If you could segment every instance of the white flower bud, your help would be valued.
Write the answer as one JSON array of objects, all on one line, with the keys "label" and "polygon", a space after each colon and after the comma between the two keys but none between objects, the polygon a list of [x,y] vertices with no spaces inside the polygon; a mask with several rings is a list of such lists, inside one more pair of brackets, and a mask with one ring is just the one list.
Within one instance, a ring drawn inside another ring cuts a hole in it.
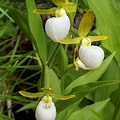
[{"label": "white flower bud", "polygon": [[81,45],[79,49],[79,56],[83,64],[87,67],[91,69],[95,69],[99,67],[101,64],[104,58],[104,51],[102,50],[103,49],[97,46],[94,46],[92,45],[88,47],[86,47],[82,45]]},{"label": "white flower bud", "polygon": [[56,114],[56,108],[53,102],[52,103],[52,98],[49,96],[44,96],[40,102],[39,102],[37,107],[35,113],[36,120],[55,120]]},{"label": "white flower bud", "polygon": [[65,15],[61,17],[56,17],[50,18],[46,21],[45,28],[47,35],[55,42],[60,42],[60,40],[64,39],[67,35],[69,31],[70,27],[70,21],[68,16],[66,15]]}]

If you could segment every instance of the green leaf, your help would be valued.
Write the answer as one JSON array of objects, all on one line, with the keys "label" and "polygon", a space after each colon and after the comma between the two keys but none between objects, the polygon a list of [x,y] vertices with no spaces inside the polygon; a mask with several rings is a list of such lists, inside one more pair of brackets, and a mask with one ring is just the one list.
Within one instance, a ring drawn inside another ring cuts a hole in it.
[{"label": "green leaf", "polygon": [[65,109],[67,108],[75,102],[79,101],[81,99],[87,95],[87,94],[97,90],[102,87],[111,85],[118,84],[120,83],[120,80],[116,80],[112,81],[113,80],[109,81],[104,81],[100,82],[100,81],[90,83],[83,85],[79,85],[78,87],[74,87],[74,88],[70,94],[74,94],[76,97],[67,101],[68,102],[64,101],[65,102],[61,101],[58,101],[56,104],[56,106],[58,110],[56,111],[60,112]]},{"label": "green leaf", "polygon": [[[82,100],[83,99],[79,99],[76,103],[76,101],[71,105],[67,108],[63,110],[59,113],[57,114],[56,119],[57,120],[61,120],[62,119],[67,120],[68,118],[74,110],[76,110],[79,104]],[[68,101],[69,101],[69,100],[68,99]]]},{"label": "green leaf", "polygon": [[116,89],[115,92],[114,90],[110,96],[111,100],[111,101],[115,106],[115,108],[112,118],[116,120],[118,120],[120,118],[117,119],[117,118],[120,114],[119,110],[120,112],[120,88]]},{"label": "green leaf", "polygon": [[71,114],[77,107],[81,101],[83,99],[80,100],[76,102],[72,103],[72,105],[70,105],[67,109],[63,110],[58,114],[57,113],[56,120],[61,120],[62,119],[67,120],[68,116],[72,115]]},{"label": "green leaf", "polygon": [[54,69],[50,69],[49,71],[50,77],[50,87],[54,89],[55,91],[55,93],[60,94],[61,94],[61,82],[56,74],[53,70]]},{"label": "green leaf", "polygon": [[59,51],[58,52],[58,64],[59,70],[61,74],[61,76],[64,74],[67,69],[68,65],[68,58],[66,52],[61,44]]},{"label": "green leaf", "polygon": [[118,0],[112,0],[114,6],[116,10],[120,10],[120,1]]},{"label": "green leaf", "polygon": [[0,27],[0,37],[2,37],[10,26],[11,25],[11,21],[6,21],[8,22],[4,23],[4,25]]},{"label": "green leaf", "polygon": [[35,109],[37,106],[38,101],[34,101],[32,102],[27,104],[22,107],[16,111],[16,113],[26,110],[31,109]]},{"label": "green leaf", "polygon": [[12,18],[15,22],[20,28],[27,36],[31,41],[31,31],[30,33],[28,22],[27,17],[21,10],[6,6],[9,10],[9,14],[13,17]]},{"label": "green leaf", "polygon": [[[108,68],[104,73],[99,80],[100,81],[113,80],[113,81],[117,79],[119,80],[120,78],[120,68],[119,68],[115,59],[116,58],[114,58]],[[110,97],[110,95],[113,91],[119,87],[119,85],[115,85],[111,86],[108,86],[98,90],[97,92],[96,90],[95,96],[95,100],[96,102],[102,100],[106,99],[106,98]]]},{"label": "green leaf", "polygon": [[76,6],[78,6],[74,3],[70,2],[66,2],[63,8],[68,12],[75,12],[76,10]]},{"label": "green leaf", "polygon": [[106,35],[108,36],[108,40],[102,42],[102,45],[112,53],[112,52],[116,51],[116,53],[115,57],[118,63],[118,64],[120,68],[120,42],[119,37],[120,39],[119,35],[120,31],[120,12],[119,14],[120,8],[120,1],[118,0],[104,0],[98,1],[88,0],[88,4],[90,8],[94,13],[96,17],[96,20],[97,28],[102,35]]},{"label": "green leaf", "polygon": [[3,114],[0,114],[0,116],[1,120],[13,120],[13,119]]},{"label": "green leaf", "polygon": [[25,97],[34,98],[39,97],[43,97],[45,93],[43,92],[32,93],[23,91],[19,91],[19,95],[20,94]]},{"label": "green leaf", "polygon": [[78,85],[83,85],[87,83],[93,82],[98,80],[105,71],[111,62],[115,54],[114,52],[113,54],[108,57],[108,58],[104,60],[101,66],[97,69],[96,70],[90,71],[84,75],[78,78],[71,83],[63,92],[63,94],[67,94],[68,93],[75,87],[80,86]]},{"label": "green leaf", "polygon": [[65,5],[66,1],[64,0],[52,0],[57,6],[62,7]]},{"label": "green leaf", "polygon": [[[109,99],[106,100],[102,101],[101,101],[97,103],[92,104],[94,105],[87,106],[80,110],[78,110],[72,113],[68,119],[71,120],[72,120],[77,117],[78,120],[94,120],[92,119],[100,120],[104,120],[100,118],[102,118],[100,114],[100,113],[104,108],[109,101]],[[87,118],[86,116],[87,114]]]},{"label": "green leaf", "polygon": [[76,44],[80,42],[81,39],[82,41],[82,37],[75,37],[77,38],[69,39],[71,38],[64,39],[59,42],[62,44]]},{"label": "green leaf", "polygon": [[93,118],[96,120],[105,120],[101,114],[100,114],[88,107],[89,110],[92,116],[91,115],[90,119],[93,120]]},{"label": "green leaf", "polygon": [[86,91],[91,91],[100,87],[112,85],[120,83],[120,81],[118,80],[113,80],[115,81],[111,80],[107,80],[109,81],[102,81],[92,82],[84,85],[80,85],[72,89],[71,93],[73,94],[80,93]]},{"label": "green leaf", "polygon": [[111,100],[112,103],[116,106],[120,105],[120,88],[116,89],[115,92],[114,90],[110,96]]},{"label": "green leaf", "polygon": [[54,7],[53,8],[47,9],[34,9],[33,12],[39,14],[55,14],[55,11],[59,8]]},{"label": "green leaf", "polygon": [[30,0],[26,0],[26,2],[28,13],[28,19],[30,30],[36,42],[36,49],[38,50],[38,54],[44,65],[45,64],[46,64],[47,55],[46,46],[45,40],[44,33],[42,25],[42,21],[39,15],[34,13],[33,12],[34,9],[36,8],[34,0],[28,1]]},{"label": "green leaf", "polygon": [[93,24],[94,20],[94,18],[93,13],[89,10],[83,17],[80,23],[78,30],[79,36],[84,37],[88,34]]}]

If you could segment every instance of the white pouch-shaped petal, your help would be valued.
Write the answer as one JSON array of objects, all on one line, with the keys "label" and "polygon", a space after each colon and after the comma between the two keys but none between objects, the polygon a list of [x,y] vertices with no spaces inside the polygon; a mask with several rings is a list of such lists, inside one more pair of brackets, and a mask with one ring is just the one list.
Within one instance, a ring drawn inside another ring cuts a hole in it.
[{"label": "white pouch-shaped petal", "polygon": [[60,40],[64,39],[67,35],[70,29],[70,21],[68,16],[66,15],[65,15],[61,17],[56,17],[50,18],[46,21],[45,28],[47,35],[55,42],[60,42]]},{"label": "white pouch-shaped petal", "polygon": [[104,51],[102,50],[103,49],[97,46],[94,46],[92,45],[88,47],[86,47],[82,45],[81,45],[79,49],[79,56],[83,64],[87,67],[91,69],[95,69],[99,67],[101,64],[104,58]]},{"label": "white pouch-shaped petal", "polygon": [[55,120],[56,114],[56,108],[53,102],[52,103],[52,99],[50,96],[49,99],[51,101],[45,100],[49,103],[45,103],[44,101],[46,98],[46,96],[44,96],[42,100],[38,103],[35,113],[36,120]]},{"label": "white pouch-shaped petal", "polygon": [[43,103],[41,102],[43,101],[40,101],[36,109],[35,115],[36,119],[37,120],[55,120],[56,114],[56,109],[54,104],[52,101],[49,107],[45,107]]}]

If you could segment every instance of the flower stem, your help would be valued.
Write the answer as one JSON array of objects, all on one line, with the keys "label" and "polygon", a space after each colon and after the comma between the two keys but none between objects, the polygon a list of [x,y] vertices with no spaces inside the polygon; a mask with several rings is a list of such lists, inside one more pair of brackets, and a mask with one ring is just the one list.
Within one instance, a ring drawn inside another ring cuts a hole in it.
[{"label": "flower stem", "polygon": [[49,69],[47,64],[45,64],[44,69],[44,86],[45,88],[49,88],[50,86],[50,76]]}]

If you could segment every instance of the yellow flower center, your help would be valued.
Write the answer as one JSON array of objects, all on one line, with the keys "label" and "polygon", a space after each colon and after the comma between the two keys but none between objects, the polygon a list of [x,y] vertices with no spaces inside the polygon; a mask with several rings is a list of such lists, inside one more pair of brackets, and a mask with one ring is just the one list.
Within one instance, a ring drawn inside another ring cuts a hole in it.
[{"label": "yellow flower center", "polygon": [[48,104],[52,102],[52,98],[50,96],[46,95],[47,96],[44,96],[42,101],[43,101],[44,104]]},{"label": "yellow flower center", "polygon": [[84,38],[82,41],[82,45],[85,47],[89,47],[91,45],[91,41],[90,38]]},{"label": "yellow flower center", "polygon": [[66,15],[66,12],[63,8],[59,8],[61,9],[56,10],[55,15],[57,17],[61,17]]}]

